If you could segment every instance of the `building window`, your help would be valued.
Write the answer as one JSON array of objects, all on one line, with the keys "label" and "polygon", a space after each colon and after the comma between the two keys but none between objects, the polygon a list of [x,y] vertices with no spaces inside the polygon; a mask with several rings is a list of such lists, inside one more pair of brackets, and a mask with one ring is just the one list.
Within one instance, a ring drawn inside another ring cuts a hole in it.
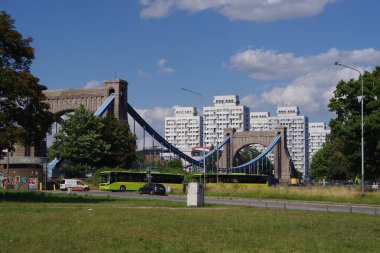
[{"label": "building window", "polygon": [[31,150],[30,146],[25,146],[24,156],[29,157],[31,152]]}]

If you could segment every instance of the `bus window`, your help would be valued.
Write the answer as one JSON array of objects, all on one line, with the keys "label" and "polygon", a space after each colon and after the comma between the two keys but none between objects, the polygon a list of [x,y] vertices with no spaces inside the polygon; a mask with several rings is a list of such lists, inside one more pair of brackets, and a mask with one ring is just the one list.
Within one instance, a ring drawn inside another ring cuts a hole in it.
[{"label": "bus window", "polygon": [[100,179],[100,183],[107,183],[108,181],[108,175],[106,174],[102,174]]},{"label": "bus window", "polygon": [[110,176],[110,183],[112,183],[117,182],[118,176],[117,178],[117,173],[111,173]]}]

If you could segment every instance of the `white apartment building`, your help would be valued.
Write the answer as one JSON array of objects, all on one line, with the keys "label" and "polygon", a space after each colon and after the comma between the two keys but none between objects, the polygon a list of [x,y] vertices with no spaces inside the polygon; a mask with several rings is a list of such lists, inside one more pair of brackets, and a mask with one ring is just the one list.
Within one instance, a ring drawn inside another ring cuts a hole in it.
[{"label": "white apartment building", "polygon": [[224,96],[214,96],[214,106],[205,107],[203,108],[204,116],[204,135],[205,141],[204,145],[207,147],[215,146],[223,140],[224,136],[224,128],[234,128],[238,131],[249,131],[249,108],[245,106],[240,105],[239,97],[236,95],[226,95]]},{"label": "white apartment building", "polygon": [[[268,112],[251,112],[250,115],[250,130],[253,131],[264,131],[271,130],[269,127],[269,121],[270,113]],[[259,144],[254,144],[250,146],[260,152],[262,152],[265,148],[263,145]],[[273,152],[270,152],[267,156],[273,164],[274,160],[274,156]]]},{"label": "white apartment building", "polygon": [[323,122],[315,122],[313,123],[309,123],[309,160],[310,162],[312,158],[315,153],[320,149],[321,149],[326,142],[326,137],[329,133],[330,135],[330,130],[326,128],[326,124]]},{"label": "white apartment building", "polygon": [[250,119],[251,131],[257,131],[272,130],[278,126],[284,126],[287,130],[287,146],[295,167],[298,171],[303,173],[304,177],[309,177],[309,159],[308,136],[309,138],[308,129],[308,117],[300,115],[299,108],[296,106],[277,107],[277,116],[270,116],[269,112],[251,112]]},{"label": "white apartment building", "polygon": [[203,121],[202,117],[198,115],[196,107],[179,107],[175,109],[175,117],[165,117],[165,139],[170,143],[181,150],[191,152],[191,147],[197,147],[202,146],[203,128],[202,130]]},{"label": "white apartment building", "polygon": [[250,115],[250,130],[253,131],[261,131],[270,130],[269,127],[269,121],[270,113],[268,112],[251,112]]}]

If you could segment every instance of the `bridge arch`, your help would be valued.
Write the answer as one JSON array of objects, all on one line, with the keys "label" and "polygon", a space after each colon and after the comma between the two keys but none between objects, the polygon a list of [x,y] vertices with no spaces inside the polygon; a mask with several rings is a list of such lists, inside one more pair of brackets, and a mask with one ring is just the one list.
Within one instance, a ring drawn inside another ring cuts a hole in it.
[{"label": "bridge arch", "polygon": [[274,161],[275,177],[282,183],[286,183],[290,181],[290,177],[293,175],[294,171],[293,165],[288,151],[286,145],[286,127],[278,127],[271,131],[252,131],[236,132],[236,130],[231,128],[225,129],[225,136],[230,136],[230,141],[224,147],[222,155],[218,165],[222,168],[233,168],[233,159],[242,148],[252,144],[260,144],[267,147],[272,144],[273,140],[279,135],[281,135],[279,142],[274,148]]},{"label": "bridge arch", "polygon": [[240,152],[244,149],[252,146],[253,145],[258,144],[263,146],[264,147],[263,150],[267,147],[268,147],[268,145],[264,145],[260,143],[254,142],[251,143],[241,147],[240,149],[236,151],[236,152],[233,156],[233,163],[238,159]]}]

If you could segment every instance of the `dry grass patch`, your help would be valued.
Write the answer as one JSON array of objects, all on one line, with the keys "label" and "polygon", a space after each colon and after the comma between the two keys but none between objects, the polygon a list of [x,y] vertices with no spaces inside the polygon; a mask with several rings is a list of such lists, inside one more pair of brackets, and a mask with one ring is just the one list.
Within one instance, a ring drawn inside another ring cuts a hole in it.
[{"label": "dry grass patch", "polygon": [[332,186],[326,187],[313,186],[309,187],[289,187],[285,186],[269,187],[256,187],[236,185],[226,184],[208,184],[206,192],[208,196],[218,196],[241,197],[253,198],[274,199],[304,200],[307,201],[319,201],[343,203],[366,204],[373,204],[380,205],[380,191],[376,191],[366,192],[365,198],[361,198],[361,193],[359,188],[355,187],[336,187]]}]

